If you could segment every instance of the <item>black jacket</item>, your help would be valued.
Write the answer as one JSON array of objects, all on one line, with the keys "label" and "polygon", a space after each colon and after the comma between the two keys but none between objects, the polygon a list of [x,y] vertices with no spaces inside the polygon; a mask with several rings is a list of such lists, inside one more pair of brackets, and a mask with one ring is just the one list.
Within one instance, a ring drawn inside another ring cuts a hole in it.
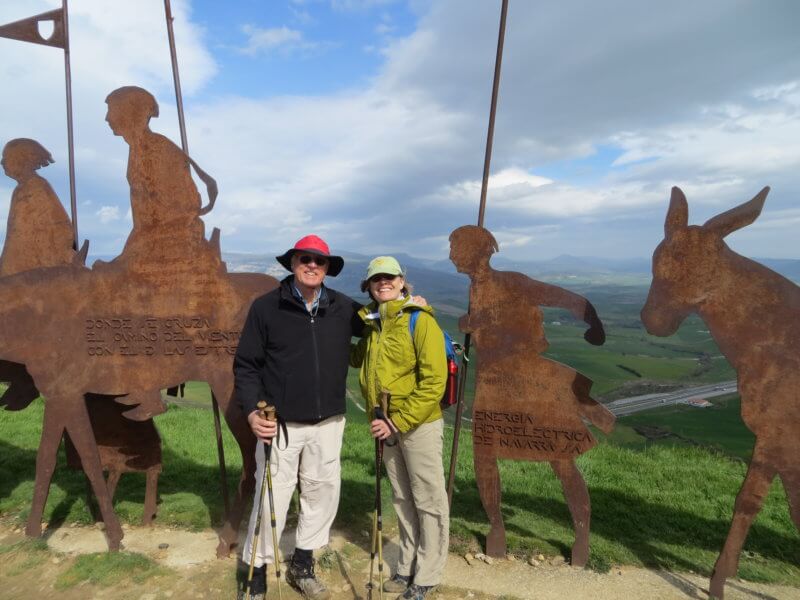
[{"label": "black jacket", "polygon": [[293,293],[294,275],[283,279],[279,288],[256,299],[252,304],[240,338],[234,362],[236,396],[246,416],[256,409],[257,402],[262,399],[275,406],[279,417],[286,421],[301,422],[317,422],[328,417],[346,413],[345,394],[351,337],[362,335],[363,322],[356,313],[362,306],[345,295],[326,287],[315,316],[311,316],[303,303]]}]

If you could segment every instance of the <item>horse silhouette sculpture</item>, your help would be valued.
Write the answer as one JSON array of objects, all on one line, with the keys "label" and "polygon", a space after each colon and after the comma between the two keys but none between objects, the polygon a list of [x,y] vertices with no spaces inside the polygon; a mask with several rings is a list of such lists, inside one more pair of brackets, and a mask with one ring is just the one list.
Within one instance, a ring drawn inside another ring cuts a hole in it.
[{"label": "horse silhouette sculpture", "polygon": [[[144,421],[164,411],[161,390],[192,379],[208,383],[242,452],[243,469],[235,501],[220,534],[219,555],[225,555],[236,542],[245,496],[253,487],[256,441],[233,396],[232,362],[241,328],[252,300],[278,286],[275,278],[258,274],[228,274],[220,254],[218,229],[206,240],[201,215],[213,205],[217,186],[172,141],[149,130],[148,121],[159,113],[154,97],[141,88],[127,87],[111,92],[107,122],[130,146],[128,169],[134,227],[122,254],[111,262],[98,262],[89,270],[77,259],[69,265],[34,269],[0,278],[0,359],[25,365],[37,388],[46,399],[41,442],[37,454],[34,493],[26,533],[32,537],[41,534],[41,521],[62,435],[67,433],[96,496],[110,550],[118,549],[123,536],[102,471],[101,460],[85,402],[86,394],[101,394],[129,407],[124,416]],[[188,169],[191,163],[209,188],[210,203],[204,210]]]},{"label": "horse silhouette sculpture", "polygon": [[498,271],[490,268],[490,255],[498,249],[495,239],[487,229],[466,225],[452,232],[450,257],[459,272],[465,273],[471,278],[469,314],[459,320],[459,329],[472,335],[478,351],[475,397],[473,409],[473,441],[475,474],[481,500],[490,522],[485,551],[492,556],[504,556],[506,552],[505,529],[500,508],[501,488],[497,459],[504,458],[549,462],[560,481],[572,518],[576,536],[572,549],[571,564],[584,567],[589,556],[590,500],[586,484],[575,462],[576,457],[594,446],[596,442],[582,419],[587,419],[606,432],[612,431],[615,419],[609,411],[590,396],[591,380],[567,366],[540,356],[548,348],[540,305],[564,308],[589,325],[584,337],[590,343],[601,346],[605,339],[603,325],[590,301],[570,291],[532,279],[520,273]]},{"label": "horse silhouette sculpture", "polygon": [[750,224],[759,216],[769,190],[765,188],[751,200],[714,217],[701,226],[688,226],[688,203],[682,191],[674,186],[665,223],[665,237],[653,254],[653,280],[641,317],[649,333],[660,336],[671,336],[689,314],[696,313],[704,320],[721,351],[737,372],[743,422],[757,436],[747,474],[735,501],[732,525],[711,577],[710,592],[712,597],[722,598],[726,579],[736,574],[741,550],[753,520],[759,511],[775,476],[780,476],[786,490],[792,521],[800,528],[800,347],[800,287],[760,264],[733,252],[724,241],[725,236]]}]

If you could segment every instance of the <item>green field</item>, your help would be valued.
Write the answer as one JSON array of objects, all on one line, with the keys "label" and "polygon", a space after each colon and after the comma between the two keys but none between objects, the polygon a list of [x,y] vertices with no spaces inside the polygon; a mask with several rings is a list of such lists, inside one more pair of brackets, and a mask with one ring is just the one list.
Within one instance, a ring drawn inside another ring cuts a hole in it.
[{"label": "green field", "polygon": [[[702,408],[680,405],[647,411],[618,419],[615,430],[608,439],[610,443],[630,448],[637,448],[641,449],[654,444],[678,446],[698,446],[730,457],[749,460],[756,437],[745,426],[740,417],[740,397],[735,395],[712,399],[713,408]],[[635,427],[654,428],[672,434],[660,439],[650,440],[634,431]]]}]

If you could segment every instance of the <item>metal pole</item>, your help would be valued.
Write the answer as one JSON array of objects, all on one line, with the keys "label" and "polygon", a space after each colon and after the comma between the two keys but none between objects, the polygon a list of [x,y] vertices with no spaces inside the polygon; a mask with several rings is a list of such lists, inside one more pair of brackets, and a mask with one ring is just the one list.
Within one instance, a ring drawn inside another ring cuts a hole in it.
[{"label": "metal pole", "polygon": [[[497,103],[501,70],[508,5],[508,0],[502,0],[502,4],[497,46],[488,129],[478,218],[478,226],[483,227],[491,159]],[[459,440],[464,404],[464,396],[471,338],[470,334],[465,334],[463,346],[464,347],[457,402],[453,442],[451,452],[447,491],[449,505],[452,506],[452,501]]]},{"label": "metal pole", "polygon": [[224,450],[219,410],[218,402],[212,390],[211,395],[215,429],[215,435],[217,443],[219,466],[220,464],[220,481],[226,517],[230,515],[230,506],[224,455]]},{"label": "metal pole", "polygon": [[174,19],[171,12],[170,0],[164,0],[167,27],[175,91],[182,148],[185,154],[189,154],[185,125],[182,96],[175,42],[174,38],[173,23]]},{"label": "metal pole", "polygon": [[[186,131],[177,55],[174,36],[173,23],[170,0],[164,0],[166,22],[176,100],[182,148],[187,157],[189,153]],[[226,517],[230,516],[230,507],[228,494],[227,475],[225,466],[224,449],[221,431],[221,427],[218,403],[212,391],[212,407],[214,416],[215,430],[220,468],[220,475],[222,492],[225,508]]]},{"label": "metal pole", "polygon": [[67,121],[69,175],[71,217],[73,233],[73,249],[77,251],[78,245],[78,234],[76,188],[75,177],[74,150],[73,123],[70,54],[68,15],[68,9],[67,0],[62,0],[62,13],[64,32],[64,49],[65,71],[66,99]]}]

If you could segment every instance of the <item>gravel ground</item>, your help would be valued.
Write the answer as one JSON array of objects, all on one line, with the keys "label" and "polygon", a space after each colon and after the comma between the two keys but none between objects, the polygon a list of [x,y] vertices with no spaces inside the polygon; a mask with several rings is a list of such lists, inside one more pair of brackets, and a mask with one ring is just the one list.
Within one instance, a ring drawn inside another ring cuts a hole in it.
[{"label": "gravel ground", "polygon": [[[217,537],[214,531],[190,532],[160,527],[125,527],[124,549],[146,555],[169,570],[167,575],[161,575],[139,583],[127,579],[114,586],[91,585],[85,582],[64,590],[56,590],[54,584],[59,575],[69,568],[78,554],[106,551],[105,540],[100,526],[92,527],[64,527],[44,533],[50,550],[35,565],[24,552],[3,555],[0,577],[0,598],[17,599],[54,596],[62,600],[108,599],[157,600],[172,598],[235,598],[236,557],[219,560],[215,555]],[[513,598],[559,599],[570,598],[615,599],[632,598],[677,599],[708,599],[706,578],[693,574],[664,572],[630,567],[618,567],[605,574],[571,568],[559,557],[543,557],[535,567],[520,559],[494,560],[489,564],[478,558],[467,561],[464,557],[450,554],[443,584],[433,596],[433,600]],[[330,549],[318,571],[337,599],[365,599],[369,568],[368,539],[352,540],[337,534],[331,540]],[[755,583],[729,579],[726,591],[726,600],[776,599],[781,600],[800,599],[800,588]],[[0,523],[0,546],[25,539],[19,527]],[[397,552],[396,542],[385,540],[385,560],[393,565]],[[283,584],[283,598],[290,600],[300,596]],[[273,571],[268,598],[278,598]],[[280,546],[287,555],[290,550],[286,534]]]}]

